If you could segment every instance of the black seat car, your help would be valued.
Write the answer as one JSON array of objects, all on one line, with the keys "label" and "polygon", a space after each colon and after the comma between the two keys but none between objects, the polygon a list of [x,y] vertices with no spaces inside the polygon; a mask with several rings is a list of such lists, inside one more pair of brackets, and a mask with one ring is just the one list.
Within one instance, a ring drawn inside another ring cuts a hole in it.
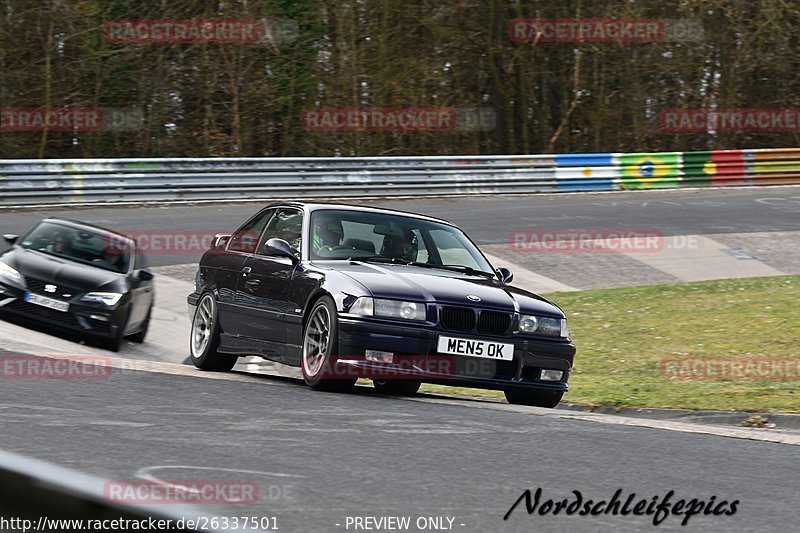
[{"label": "black seat car", "polygon": [[136,342],[143,342],[148,329],[155,295],[153,277],[133,240],[121,234],[89,224],[65,219],[47,218],[22,235],[3,235],[11,247],[0,255],[0,313],[20,319],[98,339],[110,350],[118,351],[125,336]]}]

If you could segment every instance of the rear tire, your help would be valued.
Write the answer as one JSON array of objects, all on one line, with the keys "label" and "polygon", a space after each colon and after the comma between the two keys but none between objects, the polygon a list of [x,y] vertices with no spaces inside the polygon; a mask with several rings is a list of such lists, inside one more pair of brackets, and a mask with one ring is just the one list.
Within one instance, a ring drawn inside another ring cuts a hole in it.
[{"label": "rear tire", "polygon": [[308,386],[315,390],[338,391],[345,391],[352,388],[357,379],[344,376],[336,376],[336,365],[338,346],[338,316],[334,301],[328,296],[323,296],[315,303],[310,312],[304,328],[303,338],[301,367],[304,380]]},{"label": "rear tire", "polygon": [[381,380],[373,379],[373,384],[376,391],[383,394],[402,396],[412,396],[417,394],[422,382],[415,380]]},{"label": "rear tire", "polygon": [[548,391],[526,390],[522,391],[516,390],[503,391],[509,404],[520,405],[534,406],[546,408],[555,408],[563,397],[563,391]]},{"label": "rear tire", "polygon": [[229,371],[237,362],[239,356],[218,353],[219,337],[218,313],[215,298],[211,293],[206,293],[199,300],[195,311],[190,332],[190,353],[193,364],[200,369],[210,371]]}]

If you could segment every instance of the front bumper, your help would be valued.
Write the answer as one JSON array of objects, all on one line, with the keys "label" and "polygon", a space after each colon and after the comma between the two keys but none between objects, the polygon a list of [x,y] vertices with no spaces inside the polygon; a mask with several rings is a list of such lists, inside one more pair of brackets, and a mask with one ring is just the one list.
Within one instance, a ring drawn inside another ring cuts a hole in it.
[{"label": "front bumper", "polygon": [[[567,391],[575,350],[574,345],[567,341],[526,338],[518,336],[495,337],[415,326],[400,326],[356,319],[339,318],[338,371],[358,377],[385,379],[416,379],[427,382],[501,390],[522,389],[536,389],[556,391]],[[437,342],[440,335],[475,340],[489,340],[514,344],[514,356],[512,362],[457,355],[437,354]],[[395,353],[393,363],[381,363],[365,359],[365,350]],[[563,374],[561,381],[544,381],[539,378],[541,369],[561,370]]]},{"label": "front bumper", "polygon": [[197,293],[191,292],[187,297],[187,309],[190,321],[194,318],[195,310],[196,312],[196,307],[200,297]]},{"label": "front bumper", "polygon": [[92,305],[87,305],[74,301],[70,301],[69,310],[65,312],[52,309],[24,301],[26,291],[16,288],[3,285],[0,288],[0,314],[24,322],[64,331],[104,338],[114,338],[117,334],[124,312],[122,303],[113,309],[103,308]]}]

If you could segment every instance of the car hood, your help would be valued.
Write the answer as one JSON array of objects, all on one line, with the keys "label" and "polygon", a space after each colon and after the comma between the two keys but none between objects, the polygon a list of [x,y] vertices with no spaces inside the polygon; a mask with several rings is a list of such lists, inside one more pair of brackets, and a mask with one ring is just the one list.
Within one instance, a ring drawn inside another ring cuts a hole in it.
[{"label": "car hood", "polygon": [[[553,304],[533,293],[483,277],[466,275],[456,272],[401,265],[396,265],[336,262],[325,265],[350,277],[362,285],[377,298],[405,299],[529,313],[534,313],[563,318],[563,312]],[[480,302],[469,298],[468,295],[480,298]]]},{"label": "car hood", "polygon": [[37,252],[19,248],[13,248],[0,256],[5,263],[14,268],[24,277],[34,278],[46,282],[69,287],[84,292],[114,286],[120,282],[124,275],[88,265],[83,265]]}]

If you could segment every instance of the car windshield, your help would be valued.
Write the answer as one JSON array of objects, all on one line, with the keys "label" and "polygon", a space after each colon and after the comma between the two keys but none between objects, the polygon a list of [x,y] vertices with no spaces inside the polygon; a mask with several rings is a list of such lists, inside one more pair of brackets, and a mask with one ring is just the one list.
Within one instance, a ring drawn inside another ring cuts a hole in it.
[{"label": "car windshield", "polygon": [[441,223],[401,215],[341,210],[317,210],[311,215],[310,259],[382,261],[429,267],[446,267],[451,270],[459,270],[468,273],[487,273],[493,275],[493,269],[477,248],[460,229]]},{"label": "car windshield", "polygon": [[79,229],[64,225],[48,222],[42,222],[33,229],[18,242],[19,246],[45,254],[115,272],[124,273],[128,271],[131,257],[131,246],[129,240],[111,233],[90,230],[83,228]]}]

